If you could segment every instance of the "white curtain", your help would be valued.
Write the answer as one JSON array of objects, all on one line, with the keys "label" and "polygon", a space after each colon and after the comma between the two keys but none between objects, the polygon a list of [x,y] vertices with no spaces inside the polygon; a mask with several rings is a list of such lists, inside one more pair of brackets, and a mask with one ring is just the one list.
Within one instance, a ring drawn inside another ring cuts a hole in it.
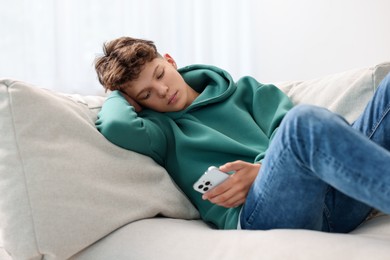
[{"label": "white curtain", "polygon": [[104,89],[98,83],[93,66],[93,59],[102,52],[102,43],[124,35],[152,40],[157,44],[160,52],[172,54],[179,66],[197,63],[213,64],[227,70],[236,78],[246,75],[252,75],[262,82],[309,78],[360,66],[367,66],[390,59],[390,37],[388,32],[390,23],[390,0],[384,0],[222,0],[0,0],[0,77],[12,77],[48,88],[70,93],[76,92],[84,94],[102,94]]},{"label": "white curtain", "polygon": [[76,92],[86,94],[102,93],[102,88],[97,81],[93,65],[94,58],[102,52],[102,44],[107,41],[124,35],[154,40],[161,53],[171,53],[180,67],[192,63],[205,63],[220,66],[237,75],[241,73],[249,74],[252,68],[250,30],[252,24],[248,1],[220,0],[196,0],[190,1],[180,0],[32,0],[1,0],[0,50],[0,77],[12,77],[38,84],[48,88],[69,92]]}]

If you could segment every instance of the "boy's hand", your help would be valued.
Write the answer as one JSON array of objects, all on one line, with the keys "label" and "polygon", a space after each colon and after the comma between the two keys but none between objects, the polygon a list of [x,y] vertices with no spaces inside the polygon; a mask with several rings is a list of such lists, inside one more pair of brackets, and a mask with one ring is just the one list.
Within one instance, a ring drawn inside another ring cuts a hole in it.
[{"label": "boy's hand", "polygon": [[247,195],[252,184],[257,176],[261,166],[260,164],[255,164],[249,163],[242,161],[237,161],[228,163],[219,167],[221,171],[225,172],[236,171],[229,178],[222,183],[211,190],[205,193],[202,198],[220,206],[228,208],[236,207],[244,203]]},{"label": "boy's hand", "polygon": [[137,102],[124,92],[122,91],[121,93],[123,96],[127,101],[130,105],[132,105],[137,113],[141,111],[142,109],[142,108]]}]

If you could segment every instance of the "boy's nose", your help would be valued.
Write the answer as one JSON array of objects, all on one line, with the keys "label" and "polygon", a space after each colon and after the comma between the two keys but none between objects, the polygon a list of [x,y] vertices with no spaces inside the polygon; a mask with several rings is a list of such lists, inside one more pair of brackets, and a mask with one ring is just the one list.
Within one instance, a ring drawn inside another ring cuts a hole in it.
[{"label": "boy's nose", "polygon": [[161,97],[165,97],[168,91],[168,87],[164,85],[160,85],[158,89],[158,93]]}]

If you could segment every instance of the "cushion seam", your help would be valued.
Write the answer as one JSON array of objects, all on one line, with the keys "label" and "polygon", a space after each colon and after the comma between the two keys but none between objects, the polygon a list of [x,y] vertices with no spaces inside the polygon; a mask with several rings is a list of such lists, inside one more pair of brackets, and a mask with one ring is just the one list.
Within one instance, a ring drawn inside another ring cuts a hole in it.
[{"label": "cushion seam", "polygon": [[26,175],[25,166],[22,155],[20,149],[18,139],[16,132],[16,128],[14,118],[15,120],[13,106],[12,102],[12,98],[9,90],[10,90],[11,86],[7,84],[6,83],[7,89],[7,93],[9,102],[8,105],[11,117],[11,123],[13,131],[15,145],[17,152],[17,154],[21,163],[21,166],[23,175],[25,190],[27,197],[28,204],[31,214],[31,219],[33,230],[36,249],[37,249],[38,253],[42,255],[39,248],[36,233],[36,228],[34,219],[33,210],[31,204],[29,189],[28,188]]}]

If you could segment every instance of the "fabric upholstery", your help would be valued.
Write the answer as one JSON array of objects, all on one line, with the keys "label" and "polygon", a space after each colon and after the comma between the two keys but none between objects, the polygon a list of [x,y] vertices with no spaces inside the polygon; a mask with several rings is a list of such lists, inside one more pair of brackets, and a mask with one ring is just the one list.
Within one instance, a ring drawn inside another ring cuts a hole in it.
[{"label": "fabric upholstery", "polygon": [[[301,230],[245,231],[218,231],[212,229],[198,219],[198,212],[171,180],[166,171],[149,158],[117,147],[109,142],[95,129],[94,122],[105,97],[62,94],[12,79],[2,79],[0,83],[0,256],[10,255],[15,259],[142,259],[258,259],[262,257],[273,259],[365,259],[375,255],[375,259],[386,259],[390,254],[390,221],[388,216],[372,219],[350,234],[331,234]],[[351,122],[359,115],[380,81],[390,69],[390,63],[383,63],[371,68],[358,69],[310,80],[285,82],[275,84],[291,97],[294,103],[308,103],[326,107],[344,116]],[[162,215],[169,218],[155,218]]]},{"label": "fabric upholstery", "polygon": [[17,259],[41,259],[42,254],[48,259],[65,259],[124,225],[140,219],[153,217],[160,214],[168,217],[189,219],[198,218],[198,213],[182,192],[178,190],[164,169],[149,158],[120,148],[107,141],[95,128],[94,122],[104,98],[100,97],[83,97],[79,95],[66,95],[43,89],[19,81],[1,80],[0,86],[0,228],[5,249]]}]

